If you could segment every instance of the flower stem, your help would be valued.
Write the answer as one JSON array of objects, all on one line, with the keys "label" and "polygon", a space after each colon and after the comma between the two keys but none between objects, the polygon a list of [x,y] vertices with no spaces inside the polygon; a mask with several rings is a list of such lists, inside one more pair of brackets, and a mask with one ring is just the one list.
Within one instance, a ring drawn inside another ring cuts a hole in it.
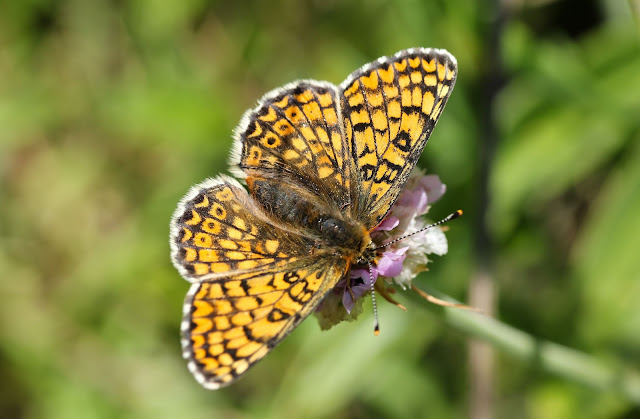
[{"label": "flower stem", "polygon": [[[442,314],[446,322],[457,329],[489,343],[506,353],[516,358],[535,365],[544,370],[561,377],[596,389],[616,392],[636,404],[640,405],[640,374],[627,367],[607,365],[589,355],[564,346],[537,338],[480,313],[470,310],[436,306],[432,306]],[[427,290],[428,293],[448,301],[456,302],[454,299],[434,290]]]}]

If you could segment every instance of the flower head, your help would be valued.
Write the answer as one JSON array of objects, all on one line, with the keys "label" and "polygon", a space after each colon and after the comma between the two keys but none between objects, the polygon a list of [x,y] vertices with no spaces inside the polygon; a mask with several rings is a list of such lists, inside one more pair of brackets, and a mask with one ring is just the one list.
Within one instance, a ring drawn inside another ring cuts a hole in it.
[{"label": "flower head", "polygon": [[352,267],[349,278],[338,283],[333,292],[327,296],[316,311],[322,329],[327,329],[343,320],[352,321],[362,312],[362,297],[370,292],[372,285],[384,280],[387,284],[394,283],[405,289],[411,286],[411,281],[421,272],[426,270],[429,254],[444,255],[448,250],[447,240],[441,228],[433,227],[412,236],[407,236],[420,230],[430,224],[422,217],[428,212],[430,205],[439,199],[445,192],[446,188],[437,175],[425,175],[422,170],[416,169],[409,178],[403,191],[386,217],[370,234],[375,247],[379,247],[382,251],[372,265],[359,265]]}]

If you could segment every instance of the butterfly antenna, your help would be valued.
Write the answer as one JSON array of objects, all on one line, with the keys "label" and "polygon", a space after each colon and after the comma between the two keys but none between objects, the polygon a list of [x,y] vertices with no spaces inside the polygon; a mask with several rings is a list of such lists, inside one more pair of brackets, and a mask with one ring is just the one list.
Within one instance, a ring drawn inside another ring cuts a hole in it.
[{"label": "butterfly antenna", "polygon": [[431,228],[447,222],[456,218],[460,217],[464,212],[460,209],[450,214],[441,220],[429,225],[422,228],[414,232],[386,243],[379,246],[374,249],[375,250],[381,249],[406,239],[407,238],[412,236],[423,232]]},{"label": "butterfly antenna", "polygon": [[375,281],[373,277],[373,269],[371,263],[368,263],[369,271],[369,276],[371,283],[371,290],[372,302],[374,317],[374,335],[378,336],[380,332],[379,327],[377,307],[375,296],[375,291],[374,289]]}]

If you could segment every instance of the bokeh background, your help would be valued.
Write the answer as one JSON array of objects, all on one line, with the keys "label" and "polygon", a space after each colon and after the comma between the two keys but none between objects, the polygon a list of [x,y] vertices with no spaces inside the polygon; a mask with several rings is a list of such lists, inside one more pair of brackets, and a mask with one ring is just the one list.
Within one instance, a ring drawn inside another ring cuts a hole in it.
[{"label": "bokeh background", "polygon": [[[188,288],[169,261],[168,221],[178,201],[191,185],[226,170],[232,131],[242,115],[265,92],[300,77],[340,82],[359,65],[412,46],[445,47],[459,59],[458,83],[419,164],[448,184],[448,193],[429,213],[436,219],[462,207],[466,216],[449,224],[449,254],[435,260],[417,283],[467,301],[477,279],[482,277],[490,296],[476,300],[493,308],[495,317],[532,335],[574,348],[610,366],[639,371],[640,346],[640,4],[637,0],[369,1],[210,1],[17,0],[0,2],[0,414],[3,418],[169,418],[328,417],[437,418],[482,417],[470,392],[475,379],[468,357],[469,335],[446,324],[439,311],[407,292],[397,294],[408,312],[380,303],[381,336],[373,337],[370,314],[322,333],[312,317],[235,385],[212,393],[196,384],[181,357],[178,339],[182,300]],[[498,351],[491,369],[484,408],[497,418],[640,418],[639,406],[612,391],[579,385]]]}]

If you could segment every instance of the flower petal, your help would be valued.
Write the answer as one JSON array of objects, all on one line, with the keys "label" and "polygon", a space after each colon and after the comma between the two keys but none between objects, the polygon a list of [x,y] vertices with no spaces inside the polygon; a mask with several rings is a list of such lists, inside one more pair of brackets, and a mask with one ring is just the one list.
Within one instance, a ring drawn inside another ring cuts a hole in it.
[{"label": "flower petal", "polygon": [[425,175],[420,180],[420,186],[424,189],[427,194],[428,198],[428,203],[431,204],[437,201],[443,196],[446,191],[446,185],[441,182],[439,176],[435,175]]},{"label": "flower petal", "polygon": [[[346,285],[342,296],[342,303],[347,312],[350,313],[358,299],[367,293],[371,286],[371,281],[368,269],[352,269],[350,274],[351,280],[351,293]],[[378,274],[376,267],[372,267],[373,276],[376,281]],[[359,278],[362,281],[358,281]],[[353,292],[353,298],[351,294]]]},{"label": "flower petal", "polygon": [[402,271],[403,262],[406,256],[405,254],[409,247],[404,247],[404,248],[392,250],[393,251],[385,251],[380,258],[377,263],[377,270],[380,275],[388,277],[393,277],[400,274]]},{"label": "flower petal", "polygon": [[398,218],[394,216],[389,216],[383,220],[374,230],[375,231],[389,231],[393,229],[398,226],[399,222],[400,222]]},{"label": "flower petal", "polygon": [[427,196],[427,192],[422,188],[418,185],[417,189],[405,189],[401,194],[393,210],[394,214],[399,208],[411,209],[411,212],[422,214],[426,211],[428,201]]}]

